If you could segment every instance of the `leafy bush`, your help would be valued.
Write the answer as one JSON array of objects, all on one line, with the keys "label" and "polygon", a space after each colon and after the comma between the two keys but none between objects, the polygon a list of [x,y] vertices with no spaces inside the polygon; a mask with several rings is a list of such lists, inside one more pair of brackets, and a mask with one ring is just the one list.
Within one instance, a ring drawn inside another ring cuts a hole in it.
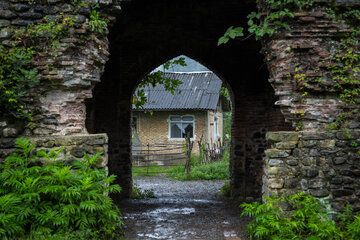
[{"label": "leafy bush", "polygon": [[[94,167],[100,154],[90,157],[85,154],[85,160],[74,161],[70,164],[55,160],[60,151],[47,153],[40,151],[35,153],[34,146],[24,139],[17,139],[16,144],[18,151],[0,163],[0,239],[9,239],[27,238],[34,239],[80,239],[89,238],[101,239],[114,238],[121,233],[122,222],[118,208],[114,205],[108,193],[117,193],[122,189],[117,185],[111,185],[115,178],[114,174],[107,177],[104,169],[98,169]],[[46,159],[50,164],[42,165],[39,159]]]},{"label": "leafy bush", "polygon": [[[242,215],[253,217],[253,220],[248,224],[247,229],[251,239],[265,240],[272,240],[293,239],[300,240],[304,239],[313,240],[327,240],[338,239],[351,240],[360,239],[360,216],[352,216],[350,208],[348,206],[346,213],[338,216],[339,222],[333,220],[324,212],[323,207],[319,205],[316,199],[310,195],[301,193],[286,197],[265,197],[265,204],[261,204],[257,202],[250,204],[244,203],[240,206],[244,208]],[[289,211],[284,211],[283,206],[288,206]]]}]

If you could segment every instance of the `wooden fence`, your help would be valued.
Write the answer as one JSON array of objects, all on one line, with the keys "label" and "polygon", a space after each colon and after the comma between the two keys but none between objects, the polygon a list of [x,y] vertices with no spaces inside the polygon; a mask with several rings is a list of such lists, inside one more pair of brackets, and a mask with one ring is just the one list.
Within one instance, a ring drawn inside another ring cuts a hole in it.
[{"label": "wooden fence", "polygon": [[156,166],[170,167],[171,166],[184,166],[187,158],[184,152],[184,144],[166,143],[158,143],[156,144],[149,144],[143,145],[136,147],[137,150],[132,149],[132,162],[134,167],[146,168],[146,172],[135,172],[138,173],[170,173],[167,171],[149,172],[149,167]]}]

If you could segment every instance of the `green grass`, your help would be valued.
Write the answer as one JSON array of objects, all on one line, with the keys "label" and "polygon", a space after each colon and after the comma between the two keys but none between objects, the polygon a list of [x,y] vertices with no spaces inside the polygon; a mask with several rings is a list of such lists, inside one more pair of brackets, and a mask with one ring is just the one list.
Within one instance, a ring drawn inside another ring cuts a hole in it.
[{"label": "green grass", "polygon": [[189,178],[184,170],[184,166],[172,166],[168,167],[162,166],[138,167],[133,167],[132,170],[133,176],[147,176],[166,175],[171,178],[182,181],[189,180],[225,180],[229,179],[229,156],[228,152],[224,154],[224,159],[220,161],[203,164],[201,163],[202,161],[201,157],[192,155],[191,160],[191,170]]},{"label": "green grass", "polygon": [[223,160],[218,162],[214,162],[202,165],[193,165],[191,168],[190,176],[188,178],[184,171],[184,167],[175,167],[173,172],[170,175],[170,177],[175,179],[184,181],[185,180],[225,180],[229,179],[229,162],[225,160]]},{"label": "green grass", "polygon": [[[175,166],[170,167],[160,166],[152,166],[148,167],[134,167],[132,168],[132,172],[133,176],[148,176],[165,175],[169,175],[170,173],[170,172],[174,171]],[[163,173],[158,173],[160,172],[165,172]]]}]

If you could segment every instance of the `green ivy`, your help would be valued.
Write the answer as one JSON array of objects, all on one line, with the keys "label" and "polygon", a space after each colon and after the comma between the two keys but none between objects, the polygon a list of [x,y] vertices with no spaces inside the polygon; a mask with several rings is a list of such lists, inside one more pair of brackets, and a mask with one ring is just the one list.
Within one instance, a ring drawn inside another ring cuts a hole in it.
[{"label": "green ivy", "polygon": [[[70,165],[56,159],[62,150],[46,152],[42,151],[34,152],[34,145],[23,139],[17,139],[16,143],[17,151],[3,162],[0,162],[0,239],[17,239],[21,238],[40,239],[51,239],[53,235],[58,235],[58,239],[63,239],[67,236],[72,235],[68,239],[112,239],[121,234],[122,222],[118,208],[114,205],[108,193],[117,193],[122,189],[117,185],[111,185],[115,179],[115,175],[107,176],[106,170],[95,168],[100,153],[91,157],[85,154],[85,159],[73,161]],[[46,165],[40,164],[43,159],[48,160]]]},{"label": "green ivy", "polygon": [[67,34],[69,30],[74,24],[74,20],[62,14],[59,18],[51,21],[45,17],[42,23],[28,25],[26,28],[13,30],[12,41],[13,46],[9,48],[0,44],[0,112],[4,115],[10,115],[16,118],[24,119],[30,122],[32,121],[32,114],[30,108],[26,102],[26,98],[40,81],[38,75],[38,69],[32,65],[34,57],[40,51],[45,53],[52,57],[56,57],[59,46],[59,40]]},{"label": "green ivy", "polygon": [[6,48],[0,45],[0,112],[7,115],[11,115],[17,118],[23,118],[32,121],[32,116],[23,98],[29,93],[31,88],[35,86],[39,83],[39,79],[37,69],[31,65],[32,57],[35,52],[30,48],[21,47],[19,48]]}]

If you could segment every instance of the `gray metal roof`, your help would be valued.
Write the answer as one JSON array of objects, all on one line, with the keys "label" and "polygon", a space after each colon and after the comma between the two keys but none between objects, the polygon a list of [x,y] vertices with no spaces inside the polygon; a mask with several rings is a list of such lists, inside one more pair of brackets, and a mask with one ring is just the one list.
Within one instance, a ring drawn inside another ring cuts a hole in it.
[{"label": "gray metal roof", "polygon": [[[222,85],[222,81],[212,72],[188,72],[186,73],[164,73],[164,76],[174,79],[177,79],[183,82],[177,89],[174,95],[164,89],[163,85],[158,85],[154,87],[148,85],[145,89],[145,93],[148,101],[143,107],[144,110],[161,110],[184,109],[192,109],[215,110],[219,99],[219,91]],[[134,105],[132,109],[136,109]]]}]

